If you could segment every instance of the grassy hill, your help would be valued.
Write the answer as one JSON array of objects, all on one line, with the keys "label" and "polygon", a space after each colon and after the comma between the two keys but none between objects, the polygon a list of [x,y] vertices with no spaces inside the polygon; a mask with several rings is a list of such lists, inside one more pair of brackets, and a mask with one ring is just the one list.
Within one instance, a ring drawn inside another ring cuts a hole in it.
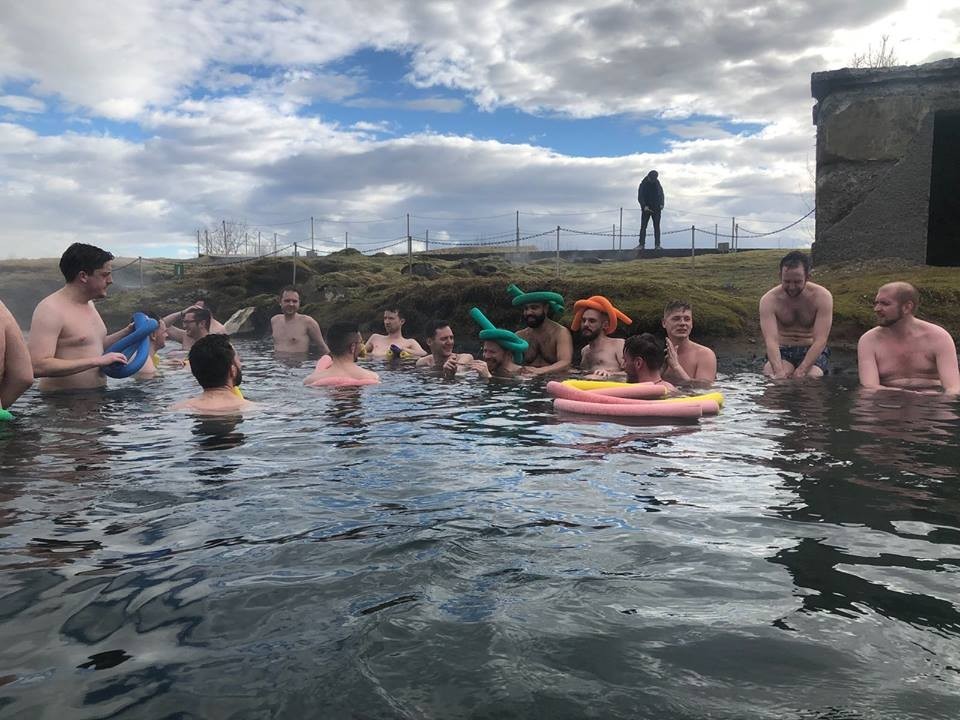
[{"label": "grassy hill", "polygon": [[[364,256],[351,249],[323,257],[297,260],[297,284],[302,289],[304,309],[325,327],[337,319],[356,319],[367,330],[377,330],[384,305],[400,304],[408,319],[408,334],[419,335],[429,318],[445,317],[460,337],[473,336],[477,331],[467,312],[478,305],[496,325],[517,328],[520,313],[510,305],[505,288],[511,282],[529,291],[547,288],[565,295],[568,310],[562,321],[569,322],[574,299],[602,293],[635,320],[629,333],[657,330],[664,303],[681,297],[693,303],[697,338],[710,340],[753,341],[758,335],[757,305],[760,295],[776,283],[778,262],[785,251],[776,250],[700,256],[693,267],[689,258],[662,258],[625,261],[561,262],[558,277],[553,259],[517,263],[507,255],[492,253],[453,258],[440,254],[415,256],[415,275],[409,276],[405,256]],[[185,277],[174,278],[172,264],[144,261],[144,291],[139,290],[139,266],[135,263],[116,272],[110,297],[97,305],[111,329],[121,325],[134,309],[149,308],[165,313],[184,307],[198,291],[211,297],[218,319],[224,320],[240,307],[255,306],[252,321],[259,332],[266,331],[270,317],[279,311],[276,301],[278,290],[292,281],[293,259],[281,258],[218,266],[200,261],[185,264]],[[960,274],[956,269],[913,266],[904,261],[887,259],[816,268],[814,280],[830,289],[836,301],[832,345],[853,345],[861,333],[875,324],[871,305],[877,287],[890,280],[903,279],[914,283],[921,291],[921,316],[945,326],[955,337],[960,336]],[[62,284],[54,260],[0,262],[0,296],[25,327],[36,301]]]}]

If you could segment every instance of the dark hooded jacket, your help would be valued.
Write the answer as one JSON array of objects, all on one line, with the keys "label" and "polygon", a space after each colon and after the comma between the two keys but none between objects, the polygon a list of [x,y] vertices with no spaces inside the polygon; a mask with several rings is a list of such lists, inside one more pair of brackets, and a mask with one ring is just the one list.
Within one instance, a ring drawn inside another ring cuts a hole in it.
[{"label": "dark hooded jacket", "polygon": [[642,207],[649,207],[654,210],[661,210],[664,206],[664,192],[658,178],[651,178],[648,174],[640,184],[638,190],[638,201]]}]

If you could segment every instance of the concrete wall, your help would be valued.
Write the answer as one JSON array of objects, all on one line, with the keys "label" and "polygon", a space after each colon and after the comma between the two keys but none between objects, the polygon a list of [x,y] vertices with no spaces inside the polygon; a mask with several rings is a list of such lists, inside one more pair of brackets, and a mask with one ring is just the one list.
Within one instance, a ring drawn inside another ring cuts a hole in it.
[{"label": "concrete wall", "polygon": [[925,263],[935,111],[960,110],[960,59],[950,59],[924,65],[878,69],[848,69],[812,74],[812,95],[819,101],[814,109],[814,123],[817,127],[816,231],[812,257],[817,264],[889,256],[902,257],[918,263]]}]

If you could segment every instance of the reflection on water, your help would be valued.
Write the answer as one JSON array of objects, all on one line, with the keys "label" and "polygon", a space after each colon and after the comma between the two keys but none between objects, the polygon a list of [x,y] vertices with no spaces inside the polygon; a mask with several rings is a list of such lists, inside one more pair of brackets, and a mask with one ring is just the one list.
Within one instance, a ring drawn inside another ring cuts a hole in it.
[{"label": "reflection on water", "polygon": [[686,425],[630,425],[557,419],[540,383],[443,382],[431,374],[378,366],[386,382],[366,388],[306,389],[300,384],[316,358],[287,362],[260,343],[242,345],[246,394],[265,410],[243,418],[190,418],[161,410],[195,389],[184,372],[150,384],[118,383],[98,398],[28,398],[14,425],[0,432],[0,717],[317,717],[362,717],[953,718],[960,709],[960,612],[956,587],[960,533],[957,402],[898,393],[868,394],[837,381],[772,384],[748,373],[720,380],[728,402],[721,416]]}]

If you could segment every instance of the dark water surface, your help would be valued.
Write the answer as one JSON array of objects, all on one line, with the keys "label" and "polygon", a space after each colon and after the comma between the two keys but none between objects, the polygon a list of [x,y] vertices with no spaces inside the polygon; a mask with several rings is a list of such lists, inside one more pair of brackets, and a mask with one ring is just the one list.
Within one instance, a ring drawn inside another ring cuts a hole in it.
[{"label": "dark water surface", "polygon": [[308,390],[299,385],[309,366],[285,367],[261,344],[242,344],[246,396],[269,403],[264,411],[239,421],[207,421],[156,412],[195,387],[182,371],[150,383],[122,382],[98,397],[26,398],[17,407],[17,423],[0,429],[0,716],[23,718],[707,718],[955,718],[960,716],[960,406],[934,398],[864,397],[845,380],[775,386],[748,372],[720,378],[728,403],[720,418],[662,427],[557,421],[540,384],[445,383],[405,368],[389,375],[387,384],[360,389]]}]

